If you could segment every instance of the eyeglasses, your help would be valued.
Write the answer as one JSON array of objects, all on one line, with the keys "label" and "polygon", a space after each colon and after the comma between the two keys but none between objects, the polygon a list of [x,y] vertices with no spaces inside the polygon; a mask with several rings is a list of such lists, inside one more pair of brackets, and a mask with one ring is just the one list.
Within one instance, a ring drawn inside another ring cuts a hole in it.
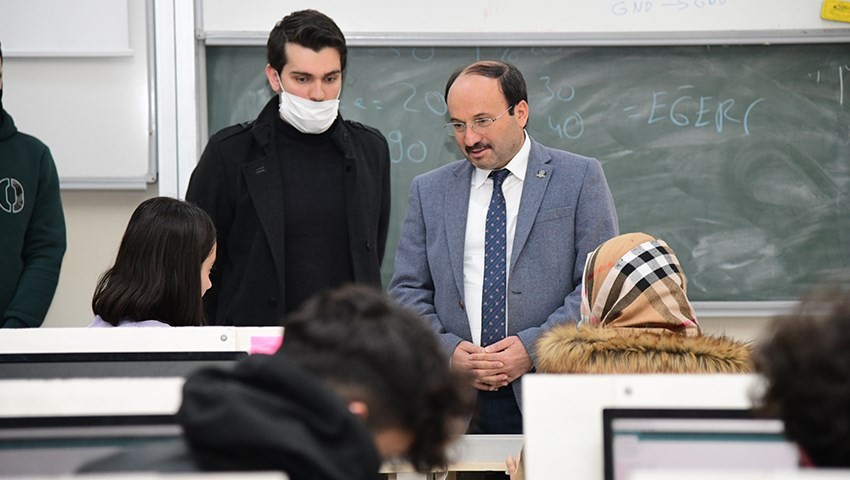
[{"label": "eyeglasses", "polygon": [[490,127],[494,122],[500,118],[506,113],[512,110],[514,107],[513,105],[495,117],[491,118],[479,118],[475,119],[469,124],[462,122],[450,122],[445,124],[444,127],[447,133],[454,136],[464,134],[467,128],[471,128],[475,133],[480,133]]}]

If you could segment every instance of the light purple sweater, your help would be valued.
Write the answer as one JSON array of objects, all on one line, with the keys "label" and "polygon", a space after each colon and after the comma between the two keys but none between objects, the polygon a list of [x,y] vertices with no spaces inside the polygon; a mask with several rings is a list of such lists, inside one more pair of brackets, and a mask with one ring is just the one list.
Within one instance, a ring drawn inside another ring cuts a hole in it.
[{"label": "light purple sweater", "polygon": [[[119,323],[118,327],[170,327],[170,325],[157,320],[150,320],[136,321],[129,319],[121,319]],[[96,328],[113,327],[113,325],[105,321],[98,315],[96,315],[92,322],[87,326],[90,328]]]}]

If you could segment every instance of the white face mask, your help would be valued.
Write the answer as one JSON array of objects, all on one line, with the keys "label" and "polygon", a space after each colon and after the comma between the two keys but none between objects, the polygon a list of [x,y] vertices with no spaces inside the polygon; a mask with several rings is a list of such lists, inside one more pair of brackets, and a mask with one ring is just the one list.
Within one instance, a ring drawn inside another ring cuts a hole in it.
[{"label": "white face mask", "polygon": [[338,114],[339,102],[338,95],[336,99],[320,101],[314,101],[297,96],[284,91],[279,74],[278,79],[281,90],[279,97],[279,110],[281,118],[302,133],[317,134],[325,132],[334,122]]}]

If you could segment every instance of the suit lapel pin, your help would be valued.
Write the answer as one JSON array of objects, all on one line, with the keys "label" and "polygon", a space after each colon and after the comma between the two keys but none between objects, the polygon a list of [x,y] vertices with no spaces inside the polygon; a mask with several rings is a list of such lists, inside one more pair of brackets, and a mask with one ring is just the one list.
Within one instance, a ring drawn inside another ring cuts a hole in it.
[{"label": "suit lapel pin", "polygon": [[541,178],[545,178],[547,173],[545,172],[547,171],[540,169],[542,170],[538,170],[536,174],[536,177]]}]

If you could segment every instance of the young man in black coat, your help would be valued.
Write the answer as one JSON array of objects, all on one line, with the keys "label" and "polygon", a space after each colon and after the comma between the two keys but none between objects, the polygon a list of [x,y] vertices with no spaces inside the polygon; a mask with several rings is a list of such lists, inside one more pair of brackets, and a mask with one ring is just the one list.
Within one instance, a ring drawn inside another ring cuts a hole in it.
[{"label": "young man in black coat", "polygon": [[390,209],[390,164],[388,144],[380,131],[355,122],[343,120],[338,111],[347,53],[344,35],[330,18],[314,10],[300,10],[283,18],[270,33],[267,46],[268,65],[265,70],[270,86],[279,94],[268,102],[255,121],[228,127],[212,136],[190,180],[186,199],[208,211],[218,230],[218,258],[212,281],[213,287],[205,296],[207,322],[214,325],[279,325],[285,314],[296,310],[314,293],[351,282],[381,287],[380,268],[385,249]]}]

